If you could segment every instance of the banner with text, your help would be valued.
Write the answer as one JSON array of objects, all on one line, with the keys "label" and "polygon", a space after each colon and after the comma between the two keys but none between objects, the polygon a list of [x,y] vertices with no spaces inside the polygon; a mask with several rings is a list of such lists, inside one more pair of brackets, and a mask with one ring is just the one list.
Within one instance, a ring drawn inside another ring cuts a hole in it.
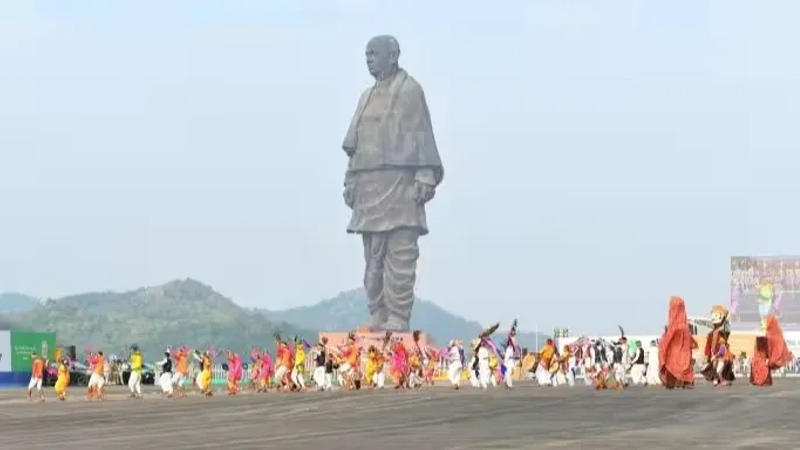
[{"label": "banner with text", "polygon": [[56,347],[55,343],[56,341],[55,333],[48,333],[11,330],[11,370],[15,372],[30,371],[32,363],[31,354],[35,352],[49,360],[54,360]]}]

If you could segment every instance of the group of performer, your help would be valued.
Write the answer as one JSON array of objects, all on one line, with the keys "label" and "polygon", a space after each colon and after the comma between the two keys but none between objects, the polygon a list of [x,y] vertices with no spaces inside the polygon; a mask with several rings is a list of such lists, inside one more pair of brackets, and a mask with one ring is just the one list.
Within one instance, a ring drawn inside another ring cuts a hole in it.
[{"label": "group of performer", "polygon": [[[529,375],[540,386],[575,385],[576,375],[582,372],[585,384],[598,390],[609,389],[621,390],[630,384],[662,385],[669,389],[693,387],[695,380],[693,351],[698,345],[691,332],[683,298],[670,298],[666,329],[658,342],[652,341],[647,354],[639,340],[631,347],[621,327],[621,336],[616,340],[581,338],[558,349],[552,339],[547,339],[543,347],[534,353],[520,348],[517,342],[517,323],[516,319],[500,349],[491,337],[500,325],[489,327],[471,342],[471,358],[468,362],[461,340],[451,340],[446,348],[438,349],[422,343],[419,330],[412,333],[413,343],[406,343],[388,331],[379,345],[362,345],[356,333],[350,332],[344,345],[333,346],[324,337],[314,345],[297,336],[290,342],[276,334],[275,358],[266,350],[252,349],[248,366],[249,386],[241,386],[246,367],[240,355],[231,350],[225,351],[222,367],[227,373],[227,395],[236,395],[247,387],[256,392],[278,391],[305,392],[312,386],[321,392],[334,389],[334,379],[341,390],[384,389],[387,378],[391,379],[394,389],[414,389],[434,385],[434,375],[441,362],[446,363],[447,381],[453,389],[460,389],[463,379],[468,379],[471,386],[482,389],[502,385],[509,389],[513,388],[514,378]],[[212,370],[218,353],[212,348],[202,351],[168,347],[157,365],[159,369],[157,384],[165,397],[181,397],[186,395],[189,380],[202,395],[212,396]],[[730,349],[729,313],[723,306],[714,306],[710,316],[711,331],[706,338],[702,376],[716,386],[730,386],[735,377],[733,367],[734,356]],[[791,362],[794,357],[786,345],[777,317],[768,315],[761,334],[756,337],[750,372],[750,382],[755,385],[772,385],[771,372]],[[100,351],[87,354],[91,373],[87,393],[88,399],[103,399],[107,377],[105,355]],[[143,356],[138,346],[132,344],[129,361],[130,375],[128,381],[131,398],[142,399]],[[46,362],[40,355],[32,354],[32,375],[28,390],[28,400],[37,390],[40,401],[44,401],[42,382]],[[58,363],[55,391],[60,400],[65,400],[70,381],[70,361],[65,358]],[[307,367],[311,367],[311,379],[308,380]],[[192,371],[191,359],[197,364]]]}]

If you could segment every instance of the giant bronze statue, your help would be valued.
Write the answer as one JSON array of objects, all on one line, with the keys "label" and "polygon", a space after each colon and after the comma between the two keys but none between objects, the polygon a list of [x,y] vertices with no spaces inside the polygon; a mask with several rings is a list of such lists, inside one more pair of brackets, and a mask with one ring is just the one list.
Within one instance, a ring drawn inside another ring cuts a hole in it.
[{"label": "giant bronze statue", "polygon": [[429,113],[421,86],[404,70],[398,67],[399,45],[392,36],[377,36],[367,43],[366,58],[369,72],[377,81],[362,94],[343,143],[343,148],[349,159],[345,180],[344,200],[352,210],[352,217],[346,231],[362,235],[366,265],[364,283],[371,317],[367,325],[371,330],[407,331],[413,304],[417,261],[419,254],[418,237],[428,233],[424,205],[434,197],[436,187],[442,181],[443,169],[435,142]]}]

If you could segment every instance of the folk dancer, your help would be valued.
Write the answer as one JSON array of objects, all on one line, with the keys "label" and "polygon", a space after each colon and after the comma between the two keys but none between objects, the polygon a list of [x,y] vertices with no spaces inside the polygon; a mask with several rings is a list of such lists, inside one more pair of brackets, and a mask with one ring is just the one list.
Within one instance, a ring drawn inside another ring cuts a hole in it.
[{"label": "folk dancer", "polygon": [[54,388],[56,393],[59,400],[64,401],[66,400],[66,395],[67,391],[70,381],[70,370],[69,372],[70,363],[68,359],[64,359],[59,362],[58,371],[58,375],[56,383]]},{"label": "folk dancer", "polygon": [[661,339],[659,347],[660,376],[663,384],[667,389],[680,388],[691,388],[694,384],[694,376],[692,354],[692,350],[697,347],[697,343],[692,336],[689,329],[685,305],[682,298],[674,296],[670,299],[667,328]]},{"label": "folk dancer", "polygon": [[636,349],[633,356],[630,368],[631,377],[631,381],[633,385],[642,384],[642,385],[646,384],[645,369],[645,356],[641,341],[636,340]]},{"label": "folk dancer", "polygon": [[173,355],[176,365],[176,369],[172,381],[174,387],[178,396],[185,397],[186,395],[184,384],[189,377],[189,351],[188,347],[184,346],[175,351]]},{"label": "folk dancer", "polygon": [[268,350],[265,349],[261,356],[261,364],[260,375],[259,392],[266,392],[270,386],[273,379],[275,370],[273,363],[272,358]]},{"label": "folk dancer", "polygon": [[239,355],[231,350],[227,350],[226,355],[228,368],[227,385],[227,392],[229,396],[236,395],[239,393],[240,389],[239,384],[243,376],[243,364]]},{"label": "folk dancer", "polygon": [[197,377],[197,385],[203,395],[207,397],[212,396],[212,370],[213,360],[210,352],[208,349],[202,354],[196,349],[193,355],[200,365],[200,372]]},{"label": "folk dancer", "polygon": [[28,401],[32,401],[32,393],[35,387],[39,396],[39,402],[45,402],[45,396],[42,387],[45,365],[45,360],[35,352],[31,352],[31,357],[32,361],[31,366],[31,376],[27,392],[27,397]]},{"label": "folk dancer", "polygon": [[89,400],[96,398],[102,400],[104,397],[104,389],[105,381],[104,374],[105,358],[102,351],[90,354],[88,360],[90,364],[92,373],[91,373],[89,382],[87,396]]},{"label": "folk dancer", "polygon": [[520,350],[516,342],[516,336],[517,320],[515,319],[509,332],[505,345],[503,367],[504,365],[504,379],[506,387],[509,389],[513,387],[513,378],[514,370],[516,369],[519,362],[520,354]]},{"label": "folk dancer", "polygon": [[479,342],[477,350],[477,357],[478,379],[480,388],[487,389],[490,382],[491,375],[490,360],[490,353],[488,347],[482,339],[477,342]]},{"label": "folk dancer", "polygon": [[408,360],[406,348],[399,339],[396,339],[392,347],[391,357],[392,365],[392,374],[394,381],[395,389],[403,389],[408,387]]},{"label": "folk dancer", "polygon": [[256,392],[260,392],[260,384],[262,379],[261,374],[261,368],[262,368],[260,351],[255,348],[251,350],[251,362],[249,368],[249,377],[250,381],[249,386],[250,390]]},{"label": "folk dancer", "polygon": [[160,374],[158,383],[161,389],[163,395],[165,395],[169,398],[172,398],[173,393],[172,376],[172,362],[170,349],[167,349],[164,353],[164,359],[156,363],[160,370]]},{"label": "folk dancer", "polygon": [[295,338],[295,346],[294,363],[291,375],[291,379],[294,386],[293,390],[296,390],[301,392],[305,392],[306,388],[304,375],[305,371],[305,359],[306,361],[305,345],[302,339]]},{"label": "folk dancer", "polygon": [[779,324],[777,318],[773,315],[766,315],[764,322],[764,336],[757,336],[755,346],[754,353],[751,362],[750,380],[753,385],[762,386],[768,386],[772,385],[772,380],[771,371],[781,368],[790,362],[794,357],[787,347]]},{"label": "folk dancer", "polygon": [[141,387],[142,381],[143,358],[140,350],[136,344],[131,345],[131,353],[129,358],[130,364],[130,373],[128,382],[128,386],[130,390],[130,398],[141,399],[142,397]]},{"label": "folk dancer", "polygon": [[283,341],[280,337],[276,335],[277,346],[276,355],[276,359],[275,382],[277,390],[285,389],[289,387],[291,370],[293,366],[292,361],[292,354],[287,343]]},{"label": "folk dancer", "polygon": [[660,368],[659,357],[659,347],[656,341],[654,339],[650,344],[647,358],[646,381],[647,386],[656,386],[661,384],[661,381],[659,372]]},{"label": "folk dancer", "polygon": [[448,378],[453,388],[457,390],[460,388],[460,383],[462,368],[462,351],[457,340],[452,340],[449,342],[448,353]]},{"label": "folk dancer", "polygon": [[711,381],[715,386],[720,384],[722,380],[721,373],[724,366],[725,355],[727,347],[726,343],[730,334],[728,322],[728,313],[727,309],[720,305],[715,305],[712,309],[711,316],[712,330],[708,334],[704,348],[705,366],[702,371],[703,376],[707,381]]},{"label": "folk dancer", "polygon": [[536,374],[537,382],[540,386],[552,386],[552,378],[551,365],[557,362],[553,360],[555,353],[555,347],[552,339],[548,338],[544,346],[539,351],[539,363]]},{"label": "folk dancer", "polygon": [[313,353],[313,359],[315,364],[315,368],[312,377],[319,391],[331,389],[326,380],[326,373],[327,353],[326,346],[328,341],[327,337],[323,337],[317,345]]},{"label": "folk dancer", "polygon": [[[626,380],[627,369],[630,367],[630,356],[628,350],[628,339],[624,335],[613,345],[614,357],[613,355],[615,378],[616,380],[624,385],[627,385]],[[621,326],[619,330],[622,330]]]}]

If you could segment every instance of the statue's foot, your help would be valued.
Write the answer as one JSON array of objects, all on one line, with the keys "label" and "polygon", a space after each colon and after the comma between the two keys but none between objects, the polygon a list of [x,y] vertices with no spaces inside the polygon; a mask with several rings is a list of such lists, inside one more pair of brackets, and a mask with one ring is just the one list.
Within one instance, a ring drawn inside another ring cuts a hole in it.
[{"label": "statue's foot", "polygon": [[365,327],[371,331],[383,331],[387,329],[383,326],[387,320],[387,316],[386,313],[379,311],[375,311],[371,316],[366,323]]},{"label": "statue's foot", "polygon": [[383,325],[383,329],[387,331],[400,332],[408,331],[410,328],[408,321],[402,318],[397,316],[391,315],[388,319]]}]

